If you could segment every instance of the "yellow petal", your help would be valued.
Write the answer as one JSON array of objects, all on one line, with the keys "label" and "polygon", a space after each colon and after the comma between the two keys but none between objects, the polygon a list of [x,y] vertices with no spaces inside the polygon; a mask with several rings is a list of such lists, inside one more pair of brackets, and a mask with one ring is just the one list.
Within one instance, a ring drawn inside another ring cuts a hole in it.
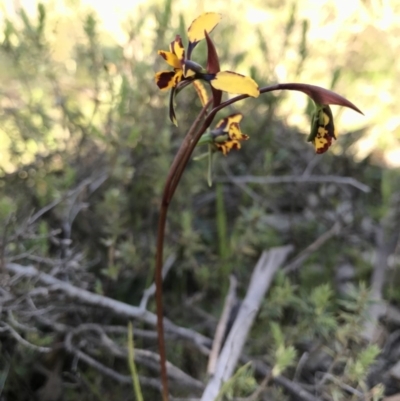
[{"label": "yellow petal", "polygon": [[238,123],[231,123],[229,127],[229,135],[230,139],[239,140],[247,140],[249,137],[241,132],[240,128]]},{"label": "yellow petal", "polygon": [[209,82],[216,89],[235,94],[246,94],[253,97],[259,97],[259,89],[257,84],[254,80],[250,78],[234,72],[228,71],[224,71],[216,74],[215,78]]},{"label": "yellow petal", "polygon": [[176,73],[173,71],[162,71],[156,73],[155,76],[156,83],[158,87],[162,90],[166,90],[175,86],[176,86],[176,81],[175,83],[176,77]]},{"label": "yellow petal", "polygon": [[227,117],[228,119],[228,124],[235,123],[240,123],[243,117],[244,116],[240,113],[235,113],[237,114],[233,114]]},{"label": "yellow petal", "polygon": [[174,53],[167,51],[158,51],[158,53],[168,64],[174,68],[181,68],[181,64],[179,59],[178,58]]},{"label": "yellow petal", "polygon": [[174,84],[175,87],[182,79],[183,77],[183,70],[181,69],[175,69]]},{"label": "yellow petal", "polygon": [[205,106],[209,99],[205,88],[201,81],[195,80],[197,81],[193,81],[193,85],[200,99],[201,103],[203,107]]},{"label": "yellow petal", "polygon": [[314,144],[315,150],[317,154],[321,154],[326,152],[328,150],[332,143],[332,138],[333,137],[329,136],[328,131],[323,128],[324,127],[318,127],[318,132],[313,142]]},{"label": "yellow petal", "polygon": [[241,145],[239,141],[235,140],[228,140],[228,141],[221,143],[216,143],[214,144],[217,148],[219,150],[225,155],[230,152],[231,149],[237,149],[237,150],[241,148]]},{"label": "yellow petal", "polygon": [[205,38],[204,30],[210,33],[214,29],[221,19],[221,15],[219,13],[209,12],[210,13],[205,13],[201,15],[196,19],[192,23],[188,29],[188,38],[191,43],[197,42]]},{"label": "yellow petal", "polygon": [[181,62],[182,64],[185,58],[185,50],[181,39],[179,35],[178,36],[177,34],[175,39],[170,45],[171,52],[175,54],[180,63],[179,66],[180,69],[181,67]]}]

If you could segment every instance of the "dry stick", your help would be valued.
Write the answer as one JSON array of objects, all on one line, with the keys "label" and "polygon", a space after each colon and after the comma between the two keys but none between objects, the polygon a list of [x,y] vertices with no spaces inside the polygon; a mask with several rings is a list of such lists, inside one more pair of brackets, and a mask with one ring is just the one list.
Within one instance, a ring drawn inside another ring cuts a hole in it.
[{"label": "dry stick", "polygon": [[317,250],[326,242],[333,237],[339,234],[342,227],[340,223],[336,222],[329,230],[324,233],[313,242],[291,261],[283,270],[284,273],[288,273],[293,271],[300,267],[305,260],[313,253]]},{"label": "dry stick", "polygon": [[[108,367],[74,346],[72,342],[73,332],[69,332],[71,333],[67,333],[64,343],[66,350],[77,357],[88,365],[94,368],[103,374],[121,383],[132,384],[132,377],[129,375],[123,375]],[[161,390],[159,381],[157,379],[141,376],[139,374],[139,379],[142,384],[148,386]]]},{"label": "dry stick", "polygon": [[371,279],[371,297],[374,302],[370,307],[368,313],[369,319],[366,323],[362,334],[363,338],[370,342],[377,339],[376,338],[379,318],[386,313],[387,308],[384,302],[382,293],[385,282],[387,280],[388,264],[388,259],[395,251],[398,245],[399,240],[400,208],[400,192],[395,192],[391,197],[387,213],[381,220],[376,234],[377,250],[377,256],[373,267],[373,271]]},{"label": "dry stick", "polygon": [[201,401],[210,401],[216,398],[223,383],[231,377],[238,361],[249,332],[266,292],[269,287],[276,272],[293,248],[290,244],[287,246],[272,248],[269,252],[264,251],[261,256],[253,272],[245,298],[241,306],[236,319],[225,343],[217,363],[216,372],[209,382],[202,396]]},{"label": "dry stick", "polygon": [[[147,310],[121,302],[99,294],[95,294],[58,279],[48,274],[42,272],[32,266],[24,266],[9,262],[6,266],[7,271],[21,277],[26,277],[33,278],[46,285],[50,286],[50,290],[55,291],[60,291],[70,298],[78,300],[88,305],[107,309],[116,315],[126,318],[137,319],[153,326],[157,325],[157,318],[155,314]],[[175,325],[167,319],[164,319],[167,330],[195,344],[200,348],[204,348],[204,346],[210,346],[211,342],[209,338],[193,330]]]},{"label": "dry stick", "polygon": [[[94,331],[99,337],[99,341],[102,348],[106,348],[113,356],[120,358],[126,359],[127,351],[126,347],[118,345],[114,340],[107,335],[104,329],[101,325],[93,324],[83,324],[68,332],[71,338],[88,331]],[[167,361],[168,373],[173,380],[181,385],[191,389],[204,390],[204,384],[200,381],[190,376],[171,363]],[[134,359],[138,364],[142,364],[153,370],[158,370],[160,365],[160,359],[159,354],[151,351],[135,348]],[[90,343],[94,343],[92,339]],[[69,341],[72,345],[72,340]]]},{"label": "dry stick", "polygon": [[[288,392],[292,395],[304,401],[320,401],[320,399],[314,396],[303,388],[300,384],[290,380],[284,376],[277,376],[273,378],[273,382],[283,387]],[[271,372],[271,368],[269,367],[263,362],[259,360],[252,361],[250,357],[242,355],[241,360],[244,363],[253,362],[256,372],[268,376]]]},{"label": "dry stick", "polygon": [[371,191],[370,187],[362,183],[351,177],[346,177],[331,175],[322,176],[316,175],[296,176],[298,175],[276,176],[268,176],[266,177],[262,176],[242,175],[244,176],[232,177],[217,177],[217,182],[231,182],[239,184],[245,183],[266,184],[298,183],[330,183],[353,186],[363,192],[368,193]]},{"label": "dry stick", "polygon": [[221,317],[218,323],[213,342],[213,345],[209,357],[207,372],[210,375],[214,374],[217,361],[218,357],[222,344],[224,334],[226,330],[229,319],[229,317],[236,300],[236,294],[237,280],[232,274],[229,278],[230,282],[228,293],[226,297]]}]

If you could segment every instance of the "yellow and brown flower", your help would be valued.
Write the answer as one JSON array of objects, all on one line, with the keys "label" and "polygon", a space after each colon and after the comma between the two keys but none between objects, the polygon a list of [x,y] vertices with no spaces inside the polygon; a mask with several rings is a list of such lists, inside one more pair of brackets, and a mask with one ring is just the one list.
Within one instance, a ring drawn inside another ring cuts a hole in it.
[{"label": "yellow and brown flower", "polygon": [[[188,35],[189,43],[186,57],[181,38],[178,34],[174,40],[170,45],[170,51],[157,51],[173,69],[173,71],[162,71],[155,74],[156,85],[162,90],[166,90],[171,89],[169,105],[169,113],[171,121],[177,126],[177,122],[174,110],[174,99],[176,94],[182,89],[196,80],[203,80],[210,84],[213,96],[213,107],[219,106],[221,99],[222,91],[234,94],[244,94],[254,97],[258,97],[260,92],[257,83],[250,78],[234,72],[228,71],[220,71],[218,56],[215,48],[208,34],[212,31],[221,19],[220,13],[205,13],[194,20],[188,29]],[[207,45],[208,53],[206,69],[191,60],[191,53],[198,43],[203,39],[207,39]]]},{"label": "yellow and brown flower", "polygon": [[239,124],[243,117],[243,114],[237,113],[229,116],[219,121],[215,127],[211,132],[211,141],[214,148],[215,149],[221,152],[225,155],[232,149],[240,149],[241,145],[240,141],[249,139],[249,136],[244,134],[241,132]]},{"label": "yellow and brown flower", "polygon": [[155,78],[157,86],[162,90],[170,89],[177,86],[177,85],[183,78],[183,68],[185,57],[185,50],[182,43],[181,37],[177,34],[175,39],[170,45],[170,51],[164,51],[160,50],[158,53],[172,68],[173,66],[173,71],[163,71],[155,73]]}]

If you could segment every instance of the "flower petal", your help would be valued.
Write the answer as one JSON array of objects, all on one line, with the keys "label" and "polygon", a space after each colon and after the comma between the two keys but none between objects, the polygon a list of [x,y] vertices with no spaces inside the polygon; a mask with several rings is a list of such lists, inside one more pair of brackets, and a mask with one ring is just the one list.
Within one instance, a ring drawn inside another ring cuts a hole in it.
[{"label": "flower petal", "polygon": [[162,90],[166,90],[175,86],[176,86],[176,75],[175,71],[163,71],[155,73],[155,77],[156,83],[158,87]]},{"label": "flower petal", "polygon": [[314,140],[318,134],[325,136],[325,130],[328,137],[336,139],[335,131],[335,127],[333,123],[333,117],[331,108],[326,104],[322,105],[318,105],[314,115],[313,116],[311,126],[311,132],[307,139],[308,142],[314,142]]},{"label": "flower petal", "polygon": [[231,149],[237,149],[237,150],[241,148],[241,145],[239,141],[235,140],[229,140],[223,143],[214,143],[214,144],[218,150],[222,152],[225,155],[227,155]]},{"label": "flower petal", "polygon": [[328,150],[332,143],[332,137],[329,136],[327,130],[325,130],[321,127],[320,127],[316,136],[313,142],[315,149],[316,153],[319,154],[325,153]]},{"label": "flower petal", "polygon": [[180,35],[176,35],[175,39],[170,45],[171,52],[174,53],[180,62],[179,69],[182,66],[185,58],[185,49],[184,49]]},{"label": "flower petal", "polygon": [[222,119],[216,124],[214,131],[218,131],[217,130],[220,132],[228,132],[228,128],[227,130],[228,124],[228,118],[226,117]]},{"label": "flower petal", "polygon": [[254,80],[250,78],[234,72],[228,71],[224,71],[216,74],[214,78],[209,83],[216,89],[235,94],[245,94],[254,97],[258,97],[260,92],[257,84]]},{"label": "flower petal", "polygon": [[232,149],[240,149],[241,147],[240,141],[249,139],[249,136],[242,134],[241,129],[240,131],[239,123],[244,116],[240,113],[235,113],[219,121],[214,130],[213,129],[210,133],[214,147],[225,155]]},{"label": "flower petal", "polygon": [[158,51],[158,53],[168,64],[174,68],[181,68],[181,63],[177,56],[172,52],[166,51]]},{"label": "flower petal", "polygon": [[183,70],[181,69],[175,69],[175,74],[174,79],[175,85],[173,86],[176,86],[183,78]]},{"label": "flower petal", "polygon": [[311,132],[308,138],[308,141],[313,143],[316,153],[320,154],[326,152],[332,143],[332,139],[336,139],[335,130],[332,112],[329,105],[316,105],[317,108],[312,120]]},{"label": "flower petal", "polygon": [[204,107],[208,101],[208,95],[204,86],[201,81],[197,80],[192,82],[198,95],[200,99],[202,106]]},{"label": "flower petal", "polygon": [[209,12],[201,15],[193,21],[188,30],[188,36],[189,40],[192,44],[196,43],[205,38],[204,30],[210,34],[215,27],[221,19],[221,15],[219,13]]},{"label": "flower petal", "polygon": [[240,123],[243,117],[244,116],[240,113],[236,113],[227,117],[228,121],[228,124],[236,123]]},{"label": "flower petal", "polygon": [[242,133],[239,126],[239,123],[235,122],[235,123],[230,124],[229,129],[229,136],[231,140],[245,140],[249,139],[249,136]]}]

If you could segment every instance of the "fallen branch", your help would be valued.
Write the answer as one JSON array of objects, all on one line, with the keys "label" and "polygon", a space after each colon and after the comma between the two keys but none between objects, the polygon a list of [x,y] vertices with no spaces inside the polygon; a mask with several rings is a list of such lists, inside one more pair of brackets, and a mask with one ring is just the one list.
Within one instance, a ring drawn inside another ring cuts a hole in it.
[{"label": "fallen branch", "polygon": [[346,185],[352,186],[363,192],[368,193],[371,191],[370,187],[358,181],[351,177],[345,177],[330,175],[319,176],[315,175],[307,175],[297,176],[293,175],[283,176],[270,176],[266,177],[262,176],[258,176],[244,175],[246,176],[226,177],[217,177],[216,181],[221,182],[248,183],[261,184],[272,184],[295,183],[304,183],[308,184],[319,183],[324,183]]},{"label": "fallen branch", "polygon": [[[32,266],[24,266],[9,262],[6,266],[6,270],[18,276],[23,276],[36,279],[43,284],[50,286],[52,291],[60,291],[69,297],[80,301],[97,308],[103,308],[108,310],[114,314],[122,317],[139,320],[150,325],[155,326],[157,322],[156,315],[146,310],[97,294],[91,292],[72,285],[56,278],[48,274],[41,272]],[[207,337],[190,329],[178,326],[174,324],[169,320],[164,318],[165,329],[173,333],[196,344],[201,349],[211,346],[211,340]]]},{"label": "fallen branch", "polygon": [[[132,377],[129,375],[125,375],[121,374],[110,368],[104,365],[100,362],[85,353],[73,345],[72,341],[73,333],[72,331],[66,335],[64,343],[66,350],[77,357],[79,359],[83,361],[88,365],[99,371],[101,373],[121,383],[132,384]],[[159,380],[139,375],[139,380],[143,385],[155,388],[161,391],[161,384]]]},{"label": "fallen branch", "polygon": [[276,272],[293,248],[291,245],[287,246],[274,248],[267,252],[263,252],[253,272],[247,292],[232,328],[225,343],[217,362],[215,373],[209,382],[202,396],[201,401],[207,401],[214,400],[217,396],[222,384],[231,377],[238,361],[249,332],[266,292],[269,287]]},{"label": "fallen branch", "polygon": [[229,317],[236,300],[236,294],[237,280],[232,274],[230,277],[230,283],[228,293],[226,297],[224,307],[219,321],[217,327],[213,342],[213,345],[209,357],[207,372],[210,375],[214,374],[219,353],[222,345],[224,333],[226,332],[227,325],[229,320]]},{"label": "fallen branch", "polygon": [[331,228],[319,237],[299,254],[295,257],[296,258],[283,268],[283,273],[288,273],[293,271],[300,267],[307,258],[316,251],[330,239],[335,236],[339,234],[341,229],[341,223],[336,222]]},{"label": "fallen branch", "polygon": [[399,233],[400,215],[400,193],[396,192],[391,196],[389,208],[385,216],[382,218],[376,234],[376,238],[377,254],[373,268],[373,272],[371,278],[371,299],[373,303],[370,307],[368,313],[369,320],[366,322],[364,330],[362,334],[363,338],[370,342],[376,341],[379,334],[379,319],[386,313],[386,309],[383,299],[383,293],[384,285],[387,280],[388,268],[388,262],[389,258],[396,250],[398,246],[400,237]]}]

